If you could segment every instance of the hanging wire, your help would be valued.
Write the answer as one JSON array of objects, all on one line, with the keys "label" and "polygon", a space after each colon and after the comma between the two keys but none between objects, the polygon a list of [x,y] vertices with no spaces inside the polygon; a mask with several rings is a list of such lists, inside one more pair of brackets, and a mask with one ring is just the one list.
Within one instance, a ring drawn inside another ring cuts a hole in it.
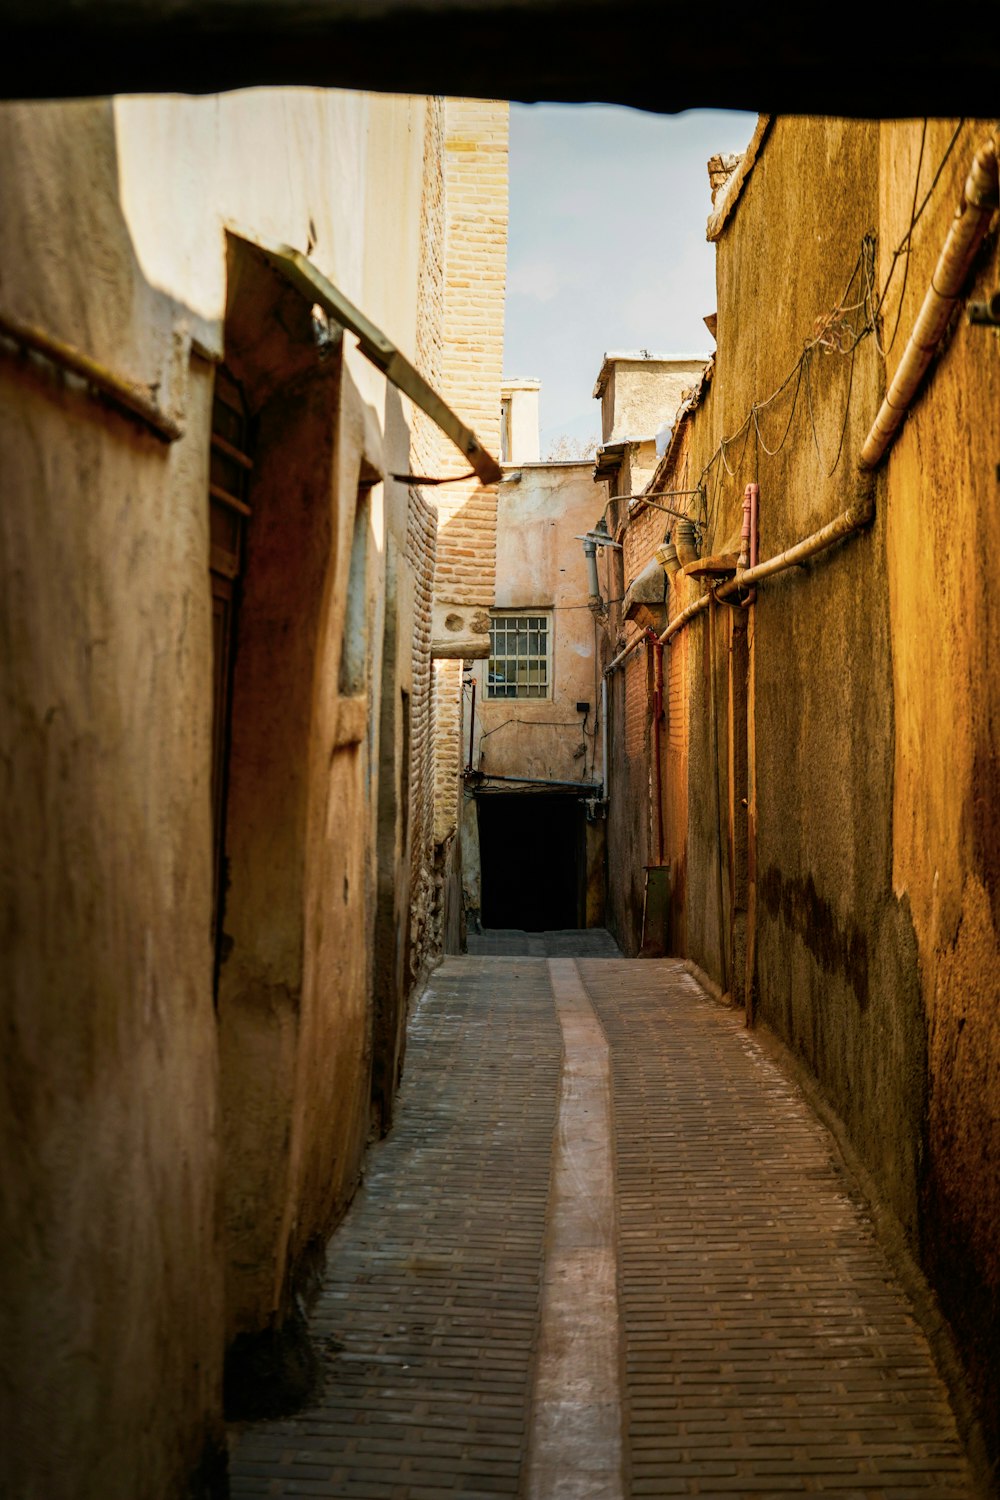
[{"label": "hanging wire", "polygon": [[[872,230],[863,235],[859,252],[842,297],[829,313],[816,320],[814,331],[783,380],[763,401],[754,402],[742,423],[720,442],[703,468],[692,495],[701,497],[702,527],[706,534],[714,535],[719,512],[723,470],[733,479],[741,472],[751,434],[754,438],[754,477],[759,482],[760,451],[773,458],[783,449],[789,437],[803,385],[814,444],[820,466],[824,465],[813,406],[810,370],[814,350],[850,357],[847,395],[839,440],[831,467],[824,472],[831,478],[843,456],[854,384],[857,347],[871,334],[883,358],[893,349],[899,329],[914,231],[929,204],[966,123],[965,117],[959,120],[922,199],[917,202],[926,144],[928,121],[923,120],[909,226],[893,252],[884,284],[879,291],[876,280],[876,237]],[[781,398],[794,380],[791,405],[781,438],[773,448],[768,446],[761,428],[760,415]],[[888,345],[883,346],[879,333],[879,322],[900,259],[907,260],[893,332]],[[731,467],[728,452],[743,437],[739,459]],[[717,469],[711,494],[707,482],[713,468]],[[859,287],[853,301],[849,300],[857,282]],[[602,515],[610,508],[610,499]]]},{"label": "hanging wire", "polygon": [[[878,324],[899,260],[909,256],[914,232],[935,191],[966,122],[964,117],[957,125],[921,201],[917,202],[924,155],[928,122],[924,119],[909,226],[892,254],[886,280],[878,292],[875,277],[876,236],[870,231],[863,236],[859,253],[841,298],[830,312],[818,320],[795,363],[774,391],[762,401],[753,403],[746,418],[735,431],[723,439],[705,465],[697,483],[702,490],[713,467],[721,463],[711,500],[707,503],[706,528],[714,534],[721,482],[721,467],[732,478],[741,470],[751,429],[755,435],[755,475],[759,464],[759,448],[772,457],[782,450],[789,436],[803,382],[814,443],[820,465],[824,466],[812,400],[810,369],[814,350],[851,356],[845,412],[836,453],[827,478],[835,472],[843,453],[853,389],[857,347],[871,334],[882,356],[891,351],[898,332],[906,280],[905,274],[892,338],[885,348],[879,339]],[[792,403],[780,441],[770,449],[761,431],[760,414],[780,398],[794,379]],[[735,468],[730,466],[727,451],[744,435],[744,444]],[[860,289],[853,300],[849,300],[857,281]],[[853,320],[858,313],[863,315],[858,323]]]},{"label": "hanging wire", "polygon": [[[923,121],[917,167],[915,178],[909,229],[905,238],[905,249],[898,249],[893,259],[893,270],[900,255],[904,258],[903,282],[901,286],[892,336],[887,346],[882,347],[876,326],[875,335],[880,353],[885,357],[893,348],[898,333],[908,281],[913,230],[916,220],[917,201],[926,140],[928,122],[926,116]],[[884,293],[879,305],[884,299]]]},{"label": "hanging wire", "polygon": [[[894,250],[884,286],[873,311],[873,322],[877,322],[881,314],[899,259],[906,256],[908,261],[913,231],[926,209],[966,122],[964,116],[958,123],[929,186],[919,206],[913,209],[908,230]],[[898,313],[892,341],[887,348],[883,348],[875,328],[876,342],[880,353],[884,355],[891,350],[899,324]],[[922,135],[921,150],[914,195],[915,204],[927,124],[925,119]],[[906,283],[904,277],[904,283],[900,296],[900,311]]]}]

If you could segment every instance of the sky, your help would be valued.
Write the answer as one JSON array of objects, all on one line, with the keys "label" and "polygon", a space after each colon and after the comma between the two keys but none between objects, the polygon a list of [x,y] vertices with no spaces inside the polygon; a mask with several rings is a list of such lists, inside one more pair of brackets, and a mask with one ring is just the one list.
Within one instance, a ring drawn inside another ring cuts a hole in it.
[{"label": "sky", "polygon": [[701,319],[715,311],[714,247],[705,241],[705,225],[712,206],[706,164],[716,152],[742,151],[752,137],[756,115],[708,110],[661,116],[613,106],[512,104],[510,116],[510,217],[504,371],[507,377],[541,379],[542,457],[561,436],[580,441],[599,437],[599,404],[591,396],[605,350],[647,349],[654,353],[709,354],[715,344]]}]

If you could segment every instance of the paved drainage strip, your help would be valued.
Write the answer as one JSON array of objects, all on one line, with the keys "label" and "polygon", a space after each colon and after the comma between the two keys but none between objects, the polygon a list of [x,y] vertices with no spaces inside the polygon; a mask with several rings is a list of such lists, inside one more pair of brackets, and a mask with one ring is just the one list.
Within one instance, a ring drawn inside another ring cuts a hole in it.
[{"label": "paved drainage strip", "polygon": [[547,1235],[541,1318],[529,1441],[525,1494],[528,1500],[623,1500],[622,1424],[610,1063],[608,1044],[573,959],[549,959],[548,968],[554,1001],[563,1036],[564,1053]]}]

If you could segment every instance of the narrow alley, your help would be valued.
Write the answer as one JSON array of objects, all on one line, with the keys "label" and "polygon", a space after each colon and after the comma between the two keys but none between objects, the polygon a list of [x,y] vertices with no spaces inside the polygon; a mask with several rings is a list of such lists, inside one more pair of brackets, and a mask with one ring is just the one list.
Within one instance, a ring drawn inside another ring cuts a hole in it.
[{"label": "narrow alley", "polygon": [[233,1430],[230,1468],[233,1497],[354,1496],[372,1500],[428,1500],[437,1496],[601,1497],[812,1493],[935,1500],[976,1494],[947,1397],[924,1333],[831,1137],[740,1011],[717,1005],[677,961],[624,961],[604,933],[510,934],[469,939],[481,951],[446,959],[413,1011],[396,1126],[370,1155],[364,1184],[332,1242],[310,1329],[325,1359],[321,1392],[298,1417]]}]

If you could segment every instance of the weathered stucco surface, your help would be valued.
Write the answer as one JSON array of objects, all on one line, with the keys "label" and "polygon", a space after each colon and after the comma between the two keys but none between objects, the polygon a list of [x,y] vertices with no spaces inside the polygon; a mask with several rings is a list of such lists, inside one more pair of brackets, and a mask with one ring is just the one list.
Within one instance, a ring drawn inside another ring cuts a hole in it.
[{"label": "weathered stucco surface", "polygon": [[[526,464],[511,470],[501,489],[498,507],[496,609],[551,611],[551,674],[549,695],[538,699],[492,699],[486,692],[486,662],[476,663],[471,676],[476,683],[476,723],[473,735],[473,768],[489,775],[518,775],[550,780],[600,780],[598,725],[600,693],[595,673],[595,626],[588,607],[587,576],[581,544],[574,538],[592,526],[595,498],[591,460],[576,463]],[[578,701],[590,703],[587,718],[575,708]],[[468,748],[469,708],[466,704],[464,746]]]},{"label": "weathered stucco surface", "polygon": [[[1000,1453],[1000,1059],[1000,660],[1000,607],[987,570],[1000,542],[995,459],[987,437],[995,428],[1000,376],[995,334],[963,323],[933,373],[933,379],[896,443],[887,472],[887,542],[896,714],[892,835],[893,885],[912,905],[928,1034],[927,1160],[920,1208],[925,1257],[972,1369],[994,1454]],[[920,141],[919,127],[885,124],[881,131],[881,211],[884,241],[894,245],[908,228]],[[972,123],[959,134],[948,193],[935,195],[913,249],[901,324],[908,329],[948,224],[960,175],[986,132]],[[989,296],[997,282],[995,241],[980,258],[970,296]],[[945,120],[928,124],[924,163],[937,162],[947,147],[955,126]],[[899,341],[887,361],[890,375],[901,353]],[[894,322],[898,296],[886,308]]]},{"label": "weathered stucco surface", "polygon": [[[467,676],[476,686],[475,725],[471,719],[471,694],[465,694],[462,741],[464,765],[472,745],[471,769],[485,776],[536,778],[540,782],[599,783],[604,775],[600,760],[600,683],[596,655],[597,632],[589,604],[586,564],[578,536],[593,526],[596,500],[591,460],[576,462],[529,463],[507,466],[498,501],[496,549],[496,609],[501,610],[537,610],[550,613],[550,690],[544,698],[489,698],[487,690],[487,661],[476,662]],[[466,787],[463,820],[463,877],[465,905],[475,912],[480,908],[479,844],[471,783]],[[586,836],[588,919],[595,926],[603,921],[603,824],[588,824]],[[586,714],[576,708],[580,702],[588,704]]]},{"label": "weathered stucco surface", "polygon": [[[184,1493],[207,1448],[220,1445],[223,1276],[216,1202],[219,1155],[218,1063],[211,1000],[209,772],[211,673],[207,506],[204,495],[211,381],[206,370],[185,371],[188,440],[169,449],[48,370],[3,357],[2,382],[3,756],[7,780],[2,833],[6,967],[3,1135],[4,1219],[2,1490],[34,1500],[74,1495],[154,1497]],[[140,356],[132,318],[169,330],[173,308],[142,279],[118,204],[113,109],[95,104],[0,112],[6,211],[2,219],[4,308],[34,319],[140,378],[173,374],[169,334]],[[100,245],[99,275],[80,247]]]},{"label": "weathered stucco surface", "polygon": [[[416,472],[440,450],[397,392],[352,346],[318,338],[309,306],[280,282],[251,245],[256,236],[297,247],[435,380],[462,332],[458,315],[445,327],[444,107],[436,100],[272,90],[215,99],[152,98],[0,109],[6,209],[0,229],[0,305],[151,390],[183,435],[167,445],[46,362],[3,343],[3,506],[0,524],[4,797],[2,874],[8,973],[2,1155],[4,1179],[2,1490],[23,1500],[145,1500],[223,1494],[222,1376],[227,1343],[244,1397],[257,1377],[281,1377],[281,1347],[329,1231],[355,1184],[370,1122],[385,1127],[399,1070],[407,994],[435,952],[431,618],[437,516],[424,498],[388,476]],[[212,620],[208,486],[214,362],[222,358],[242,385],[252,429],[247,550],[235,661],[217,1010],[212,935]],[[495,242],[505,234],[505,152],[497,151]],[[474,378],[454,405],[474,424]]]},{"label": "weathered stucco surface", "polygon": [[632,437],[653,437],[664,421],[669,421],[686,391],[700,378],[706,359],[698,355],[659,357],[654,354],[643,357],[607,353],[592,394],[601,401],[603,442],[615,442]]},{"label": "weathered stucco surface", "polygon": [[[893,892],[891,877],[893,694],[884,508],[871,531],[808,568],[783,574],[760,592],[754,608],[759,1016],[778,1030],[821,1080],[904,1223],[914,1230],[922,1146],[924,1026],[917,985],[915,944],[907,903]],[[703,463],[721,436],[737,430],[752,404],[780,386],[817,319],[862,288],[860,276],[847,291],[866,232],[878,217],[878,127],[778,121],[718,247],[719,359],[709,404],[715,424]],[[706,550],[718,553],[737,535],[743,486],[760,474],[760,556],[770,556],[833,517],[854,500],[856,454],[880,399],[881,363],[871,337],[850,357],[818,348],[809,359],[787,442],[773,458],[752,437],[729,458],[734,477],[715,464],[708,510],[714,522]],[[719,940],[709,882],[718,857],[713,800],[705,794],[709,748],[708,694],[693,695],[689,928],[693,957],[717,978]],[[763,443],[775,448],[792,407],[791,390],[760,421]],[[836,174],[841,207],[834,226],[823,208],[830,181],[817,162]],[[799,255],[774,260],[775,234],[798,239]],[[748,306],[767,306],[768,336],[748,315]],[[725,681],[720,640],[716,683]],[[697,628],[703,651],[709,632]],[[691,915],[711,911],[709,923]]]},{"label": "weathered stucco surface", "polygon": [[[774,1029],[813,1073],[928,1273],[956,1334],[995,1456],[1000,1242],[1000,1026],[998,1022],[998,718],[997,605],[986,574],[998,537],[994,463],[984,442],[999,395],[995,337],[963,322],[955,326],[874,486],[875,518],[869,529],[759,588],[742,644],[727,606],[702,614],[670,644],[667,786],[674,879],[674,942],[738,1000],[750,980],[756,1018]],[[921,159],[921,125],[778,118],[717,241],[718,351],[713,380],[656,483],[679,488],[705,483],[704,554],[737,551],[743,488],[752,479],[760,484],[760,557],[772,556],[845,510],[858,495],[857,455],[925,292],[983,125],[965,125],[913,234],[898,338],[893,338],[906,261],[900,257],[879,322],[885,359],[871,334],[850,349],[865,317],[865,285],[880,287],[954,133],[954,121],[929,123]],[[981,255],[970,296],[995,286],[995,238]],[[703,586],[680,575],[671,588],[671,615],[698,596]],[[815,341],[798,374],[782,387],[807,341]],[[616,737],[613,777],[628,756]]]}]

